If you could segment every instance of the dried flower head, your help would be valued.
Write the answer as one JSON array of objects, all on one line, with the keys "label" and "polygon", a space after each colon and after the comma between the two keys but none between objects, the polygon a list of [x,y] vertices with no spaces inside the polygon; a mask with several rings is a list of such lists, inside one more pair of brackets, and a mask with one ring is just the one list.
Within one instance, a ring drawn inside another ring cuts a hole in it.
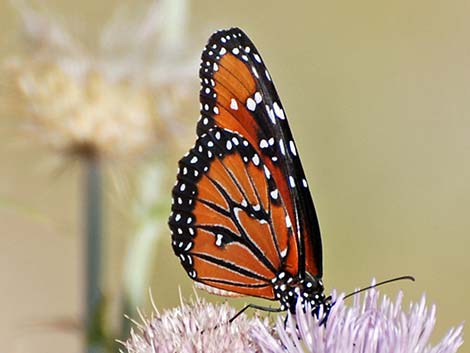
[{"label": "dried flower head", "polygon": [[118,156],[136,154],[151,144],[156,137],[155,105],[150,92],[143,88],[134,87],[126,82],[112,82],[104,78],[100,73],[90,71],[78,77],[66,72],[58,64],[45,64],[19,65],[17,73],[17,88],[21,106],[28,110],[26,116],[37,137],[43,142],[56,150],[79,155],[96,154],[103,156]]},{"label": "dried flower head", "polygon": [[412,303],[407,311],[402,309],[403,293],[399,293],[394,302],[384,296],[380,297],[379,292],[374,289],[368,291],[363,301],[357,295],[351,307],[346,306],[341,296],[337,297],[328,318],[326,325],[322,325],[318,320],[298,305],[295,316],[288,316],[287,325],[282,317],[278,319],[275,329],[275,334],[271,335],[268,329],[261,327],[261,331],[254,331],[253,335],[258,343],[262,348],[261,352],[278,353],[282,352],[297,353],[415,353],[451,353],[456,352],[463,342],[462,337],[462,326],[450,330],[444,338],[432,348],[429,341],[436,321],[435,315],[436,307],[427,308],[424,295],[419,303]]},{"label": "dried flower head", "polygon": [[191,304],[183,304],[179,307],[166,311],[161,314],[157,313],[151,319],[142,318],[143,323],[139,325],[139,333],[131,332],[131,337],[123,344],[128,353],[168,353],[172,352],[189,353],[203,352],[207,353],[230,352],[239,353],[259,352],[260,348],[251,335],[253,331],[261,332],[262,329],[269,333],[267,322],[263,322],[256,318],[249,319],[243,315],[229,325],[228,320],[236,314],[236,310],[228,306],[228,304],[216,305],[208,303],[201,299],[197,299]]},{"label": "dried flower head", "polygon": [[187,69],[194,66],[182,49],[183,39],[174,42],[167,40],[173,24],[165,20],[165,16],[179,10],[184,1],[174,1],[172,6],[168,0],[160,0],[152,3],[145,11],[145,16],[133,22],[127,17],[136,11],[126,11],[127,19],[119,11],[111,23],[105,27],[94,50],[89,50],[55,19],[38,10],[34,10],[25,2],[15,2],[23,21],[23,27],[27,42],[25,53],[9,59],[6,66],[9,78],[13,100],[9,103],[18,107],[15,115],[20,115],[37,138],[55,150],[82,155],[90,154],[109,158],[133,156],[156,145],[172,141],[175,117],[180,116],[185,102],[189,102],[187,88],[191,71]]}]

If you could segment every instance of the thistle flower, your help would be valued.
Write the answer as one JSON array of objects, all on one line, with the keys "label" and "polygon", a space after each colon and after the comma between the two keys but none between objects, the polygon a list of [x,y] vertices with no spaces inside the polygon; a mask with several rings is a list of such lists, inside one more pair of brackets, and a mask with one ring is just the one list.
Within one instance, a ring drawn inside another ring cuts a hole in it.
[{"label": "thistle flower", "polygon": [[253,336],[261,347],[261,352],[272,353],[288,352],[293,353],[424,353],[451,353],[456,352],[463,342],[462,335],[463,326],[450,330],[444,338],[433,347],[428,343],[436,321],[436,306],[427,307],[424,295],[419,302],[410,304],[408,311],[402,309],[403,292],[399,293],[394,302],[385,296],[380,297],[378,290],[373,289],[367,292],[363,301],[357,295],[351,307],[347,307],[340,296],[333,295],[335,303],[332,308],[325,326],[320,324],[318,320],[311,315],[309,310],[304,311],[299,304],[295,316],[289,316],[286,324],[283,318],[279,318],[275,326],[275,334],[271,335],[268,329],[261,326],[261,330],[252,332]]},{"label": "thistle flower", "polygon": [[131,337],[123,344],[129,353],[184,352],[226,352],[293,353],[455,353],[462,344],[462,325],[450,330],[438,344],[431,346],[429,340],[436,321],[434,305],[428,308],[424,297],[417,303],[411,303],[407,311],[402,309],[403,292],[399,293],[394,301],[380,295],[376,289],[371,289],[362,301],[357,295],[349,308],[342,299],[344,295],[333,294],[334,304],[325,324],[310,314],[310,310],[303,310],[299,302],[295,315],[279,316],[273,327],[267,320],[262,321],[258,318],[250,319],[242,315],[231,323],[227,322],[237,311],[226,304],[222,305],[209,304],[198,298],[194,303],[170,310],[149,319],[143,318],[143,323],[137,325],[141,333],[131,332]]},{"label": "thistle flower", "polygon": [[142,323],[138,327],[140,334],[132,331],[129,339],[123,343],[128,353],[168,353],[173,352],[188,353],[203,352],[207,353],[226,352],[242,353],[259,352],[260,348],[250,334],[253,330],[259,332],[263,329],[269,332],[266,321],[263,322],[257,318],[249,319],[245,316],[240,317],[229,325],[228,320],[234,316],[237,311],[226,304],[216,305],[208,303],[202,299],[197,299],[190,304],[182,303],[180,307],[169,310],[160,314],[156,311],[155,316],[149,319],[142,316]]}]

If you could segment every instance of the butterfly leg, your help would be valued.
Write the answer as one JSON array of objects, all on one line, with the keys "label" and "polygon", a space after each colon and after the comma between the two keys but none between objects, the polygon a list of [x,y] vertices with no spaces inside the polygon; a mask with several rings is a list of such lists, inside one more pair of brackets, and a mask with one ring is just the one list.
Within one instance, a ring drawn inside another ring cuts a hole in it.
[{"label": "butterfly leg", "polygon": [[248,304],[243,308],[234,316],[229,320],[229,323],[231,323],[238,317],[248,309],[253,309],[265,311],[270,312],[281,312],[286,310],[279,308],[274,308],[256,305],[257,304]]}]

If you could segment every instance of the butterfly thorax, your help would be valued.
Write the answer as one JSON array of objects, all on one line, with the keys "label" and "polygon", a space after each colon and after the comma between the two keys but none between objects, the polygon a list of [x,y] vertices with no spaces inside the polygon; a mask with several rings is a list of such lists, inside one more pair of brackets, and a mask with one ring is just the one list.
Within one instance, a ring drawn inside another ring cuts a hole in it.
[{"label": "butterfly thorax", "polygon": [[298,300],[301,300],[302,306],[303,308],[305,303],[309,303],[313,313],[318,313],[320,307],[323,307],[323,312],[327,313],[331,306],[329,299],[325,297],[322,280],[306,273],[303,279],[298,276],[294,276],[285,271],[281,271],[272,281],[275,298],[280,301],[282,311],[283,310],[288,310],[295,315],[296,305]]}]

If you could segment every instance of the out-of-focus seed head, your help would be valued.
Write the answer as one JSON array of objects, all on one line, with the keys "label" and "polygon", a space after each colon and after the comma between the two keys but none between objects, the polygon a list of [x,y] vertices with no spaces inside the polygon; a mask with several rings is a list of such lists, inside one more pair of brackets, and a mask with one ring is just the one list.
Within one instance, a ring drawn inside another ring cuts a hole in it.
[{"label": "out-of-focus seed head", "polygon": [[186,11],[184,1],[157,0],[153,2],[137,17],[135,11],[116,11],[114,18],[98,35],[90,33],[91,38],[98,38],[96,48],[89,49],[47,11],[34,9],[26,2],[13,2],[17,8],[23,22],[24,45],[21,53],[9,58],[4,66],[8,83],[8,100],[1,102],[14,107],[9,109],[11,115],[25,124],[34,137],[55,150],[68,154],[83,156],[96,156],[115,159],[135,156],[156,148],[165,153],[177,146],[178,138],[186,133],[180,118],[187,115],[191,82],[191,73],[196,71],[196,58],[188,60],[184,38],[167,43],[167,33],[173,33],[172,24],[165,20],[167,14]]},{"label": "out-of-focus seed head", "polygon": [[154,143],[157,136],[156,124],[157,120],[155,102],[150,91],[144,87],[135,87],[124,81],[113,82],[105,78],[101,73],[90,71],[79,77],[65,71],[59,65],[52,63],[44,64],[17,62],[15,70],[18,104],[25,109],[23,113],[29,128],[40,141],[58,151],[81,155],[96,155],[113,158],[138,154]]}]

